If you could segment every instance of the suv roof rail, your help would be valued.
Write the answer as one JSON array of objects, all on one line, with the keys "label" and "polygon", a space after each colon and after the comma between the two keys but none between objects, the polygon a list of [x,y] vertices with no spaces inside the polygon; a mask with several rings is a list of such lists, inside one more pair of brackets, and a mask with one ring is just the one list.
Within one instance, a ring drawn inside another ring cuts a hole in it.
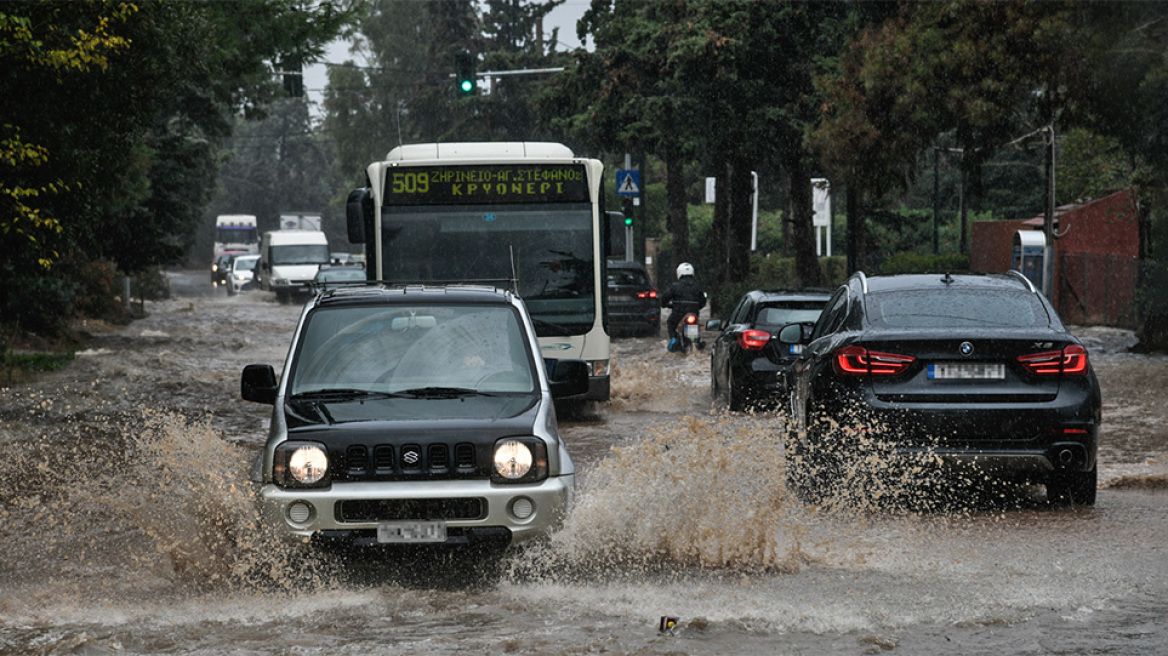
[{"label": "suv roof rail", "polygon": [[482,279],[420,280],[371,280],[349,281],[332,281],[317,283],[310,283],[314,289],[320,287],[328,286],[326,293],[330,294],[341,289],[353,289],[374,287],[389,288],[426,287],[473,287],[482,289],[488,288],[513,294],[517,296],[517,281],[509,278],[488,278]]},{"label": "suv roof rail", "polygon": [[1032,293],[1038,293],[1038,291],[1031,280],[1019,271],[1015,269],[1010,269],[1007,273],[1007,275],[1012,275],[1020,279]]},{"label": "suv roof rail", "polygon": [[857,271],[850,276],[857,279],[861,282],[862,292],[865,294],[867,294],[869,290],[867,277],[863,271]]}]

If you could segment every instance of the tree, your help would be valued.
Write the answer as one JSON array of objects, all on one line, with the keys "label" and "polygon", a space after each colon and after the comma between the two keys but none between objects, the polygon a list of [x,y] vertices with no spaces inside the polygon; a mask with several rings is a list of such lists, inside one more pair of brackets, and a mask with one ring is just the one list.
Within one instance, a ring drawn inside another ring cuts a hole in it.
[{"label": "tree", "polygon": [[[111,260],[125,273],[176,262],[194,238],[214,181],[220,140],[231,132],[233,114],[261,115],[265,105],[280,94],[281,85],[273,79],[272,61],[306,61],[319,54],[345,19],[345,11],[335,4],[293,0],[241,0],[215,3],[6,2],[1,23],[5,42],[25,45],[0,51],[0,57],[24,59],[3,69],[0,92],[0,124],[5,125],[4,143],[12,145],[18,127],[20,143],[36,143],[37,159],[22,158],[21,169],[3,172],[6,186],[58,191],[38,196],[39,216],[56,222],[42,224],[37,244],[9,242],[17,231],[6,230],[4,262],[13,269],[0,311],[24,325],[60,323],[70,318],[69,274],[51,269],[30,270],[22,264],[30,257],[51,262],[59,253],[76,261]],[[28,312],[20,294],[47,287],[62,290],[50,317],[39,309]]]}]

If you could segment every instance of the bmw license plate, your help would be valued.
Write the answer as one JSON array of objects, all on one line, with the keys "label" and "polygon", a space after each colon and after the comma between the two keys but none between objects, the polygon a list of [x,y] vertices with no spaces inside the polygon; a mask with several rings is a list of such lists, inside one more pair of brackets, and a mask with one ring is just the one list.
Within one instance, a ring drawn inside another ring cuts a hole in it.
[{"label": "bmw license plate", "polygon": [[1005,378],[1005,365],[1001,363],[933,363],[928,365],[928,378],[943,380],[1001,380]]},{"label": "bmw license plate", "polygon": [[697,340],[699,337],[699,326],[696,324],[685,324],[684,329],[684,336],[689,339],[693,340]]},{"label": "bmw license plate", "polygon": [[406,521],[380,522],[377,531],[377,539],[379,543],[433,543],[446,541],[446,529],[445,522],[441,520],[434,521]]}]

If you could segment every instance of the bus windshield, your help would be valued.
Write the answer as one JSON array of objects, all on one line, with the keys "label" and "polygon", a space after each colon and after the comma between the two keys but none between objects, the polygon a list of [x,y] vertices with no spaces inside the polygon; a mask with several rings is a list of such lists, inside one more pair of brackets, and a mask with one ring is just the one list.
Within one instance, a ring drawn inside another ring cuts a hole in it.
[{"label": "bus windshield", "polygon": [[460,281],[512,279],[513,269],[518,278],[519,292],[534,319],[538,336],[586,334],[595,322],[594,248],[591,207],[588,203],[531,204],[527,205],[385,206],[382,216],[383,279],[398,281]]}]

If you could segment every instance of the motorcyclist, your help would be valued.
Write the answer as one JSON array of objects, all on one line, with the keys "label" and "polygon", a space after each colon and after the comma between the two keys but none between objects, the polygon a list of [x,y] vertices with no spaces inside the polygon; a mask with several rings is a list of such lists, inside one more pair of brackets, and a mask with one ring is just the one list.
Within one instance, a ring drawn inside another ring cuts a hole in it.
[{"label": "motorcyclist", "polygon": [[669,338],[669,350],[680,350],[680,336],[678,332],[678,326],[687,313],[698,313],[706,305],[706,296],[696,278],[693,265],[686,261],[678,265],[676,272],[677,281],[671,284],[660,297],[662,307],[671,307],[671,312],[667,322]]}]

